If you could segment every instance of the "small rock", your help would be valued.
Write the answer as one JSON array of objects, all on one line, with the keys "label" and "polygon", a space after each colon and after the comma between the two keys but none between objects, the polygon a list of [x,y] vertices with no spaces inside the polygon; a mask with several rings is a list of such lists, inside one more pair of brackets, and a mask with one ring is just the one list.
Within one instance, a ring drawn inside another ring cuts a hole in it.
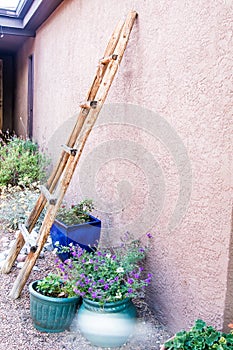
[{"label": "small rock", "polygon": [[45,255],[43,251],[42,250],[39,256],[39,258],[44,258],[44,254]]},{"label": "small rock", "polygon": [[39,266],[34,266],[33,269],[35,271],[39,271],[41,270],[37,267]]},{"label": "small rock", "polygon": [[45,250],[48,251],[53,251],[54,247],[53,247],[52,243],[46,243],[44,247]]},{"label": "small rock", "polygon": [[16,240],[12,240],[11,242],[10,240],[9,247],[12,247],[14,245],[15,241]]},{"label": "small rock", "polygon": [[23,247],[20,252],[22,254],[27,254],[27,248],[25,247]]},{"label": "small rock", "polygon": [[2,268],[5,262],[5,260],[1,260],[3,261],[0,261],[0,270]]},{"label": "small rock", "polygon": [[8,255],[9,251],[10,250],[6,250],[0,253],[0,261],[1,261],[5,260]]},{"label": "small rock", "polygon": [[20,269],[24,266],[24,262],[18,262],[16,265],[16,267]]},{"label": "small rock", "polygon": [[26,259],[27,255],[25,254],[19,254],[17,258],[17,262],[24,262]]},{"label": "small rock", "polygon": [[9,241],[8,237],[4,237],[6,236],[2,237],[0,241],[1,243],[5,242],[9,242]]}]

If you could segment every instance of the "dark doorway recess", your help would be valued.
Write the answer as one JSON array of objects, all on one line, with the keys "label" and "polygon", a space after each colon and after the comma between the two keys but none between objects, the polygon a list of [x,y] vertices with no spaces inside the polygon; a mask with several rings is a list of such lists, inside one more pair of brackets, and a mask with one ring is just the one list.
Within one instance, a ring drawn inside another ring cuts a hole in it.
[{"label": "dark doorway recess", "polygon": [[28,58],[28,111],[27,130],[27,135],[31,140],[33,136],[33,105],[34,85],[34,60],[33,55],[30,55]]}]

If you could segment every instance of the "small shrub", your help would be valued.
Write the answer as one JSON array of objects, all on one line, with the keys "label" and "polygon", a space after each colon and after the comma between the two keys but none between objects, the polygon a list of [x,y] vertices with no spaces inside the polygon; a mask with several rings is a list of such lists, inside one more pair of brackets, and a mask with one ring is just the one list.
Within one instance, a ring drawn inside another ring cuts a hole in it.
[{"label": "small shrub", "polygon": [[[10,185],[6,187],[1,187],[0,202],[0,219],[1,223],[5,224],[5,226],[14,230],[18,228],[19,223],[24,224],[29,216],[35,204],[40,192],[36,187],[37,183],[33,183],[29,188],[25,188],[23,189],[19,186],[12,186]],[[36,229],[40,228],[43,218],[43,213],[42,213],[37,223]]]},{"label": "small shrub", "polygon": [[29,186],[32,182],[39,181],[44,179],[46,174],[46,167],[48,164],[48,159],[39,150],[37,144],[28,139],[20,138],[16,136],[9,136],[1,134],[0,137],[0,186],[4,186],[11,185],[15,186],[19,185],[24,186]]}]

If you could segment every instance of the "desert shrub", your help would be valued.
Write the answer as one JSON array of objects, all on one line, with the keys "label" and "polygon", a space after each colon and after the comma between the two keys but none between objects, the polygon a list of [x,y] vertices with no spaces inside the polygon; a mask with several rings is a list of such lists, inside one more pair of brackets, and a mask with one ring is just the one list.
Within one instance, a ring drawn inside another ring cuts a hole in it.
[{"label": "desert shrub", "polygon": [[[37,183],[33,183],[30,187],[26,187],[23,189],[19,186],[14,186],[8,185],[7,187],[3,186],[1,189],[0,198],[0,222],[5,225],[5,226],[14,230],[18,228],[19,223],[25,224],[35,204],[40,192],[37,188]],[[42,213],[37,223],[36,229],[40,228],[44,215],[43,213]]]},{"label": "desert shrub", "polygon": [[9,185],[16,186],[29,186],[33,182],[37,181],[41,181],[45,178],[46,172],[46,168],[49,162],[46,156],[39,151],[37,144],[30,140],[15,136],[4,137],[1,134],[0,145],[0,186],[5,186]]}]

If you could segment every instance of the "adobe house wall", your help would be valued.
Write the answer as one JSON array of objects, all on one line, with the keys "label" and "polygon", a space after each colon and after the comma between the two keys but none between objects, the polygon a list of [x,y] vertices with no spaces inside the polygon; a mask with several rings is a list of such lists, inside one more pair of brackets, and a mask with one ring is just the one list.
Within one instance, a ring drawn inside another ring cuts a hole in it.
[{"label": "adobe house wall", "polygon": [[[232,67],[230,44],[232,30],[229,25],[232,11],[231,1],[139,1],[84,1],[70,0],[63,3],[38,31],[34,43],[27,42],[18,54],[17,99],[15,116],[26,115],[27,68],[26,59],[33,51],[35,60],[34,137],[42,147],[48,151],[54,160],[57,156],[59,146],[67,139],[80,102],[84,99],[93,78],[98,61],[102,56],[109,38],[118,20],[124,17],[132,7],[139,15],[131,34],[130,41],[107,100],[107,104],[87,142],[81,161],[67,195],[68,201],[74,201],[79,196],[90,196],[95,199],[97,212],[103,221],[103,240],[114,242],[128,229],[136,238],[150,231],[154,236],[152,243],[153,249],[147,261],[148,268],[154,275],[153,283],[147,296],[150,305],[160,319],[173,331],[190,326],[196,318],[201,318],[221,328],[232,320],[233,315],[225,310],[232,310],[233,282],[229,276],[232,266],[231,212],[232,208],[230,180],[231,144],[231,115],[230,86]],[[18,124],[18,132],[23,132],[22,126]]]}]

